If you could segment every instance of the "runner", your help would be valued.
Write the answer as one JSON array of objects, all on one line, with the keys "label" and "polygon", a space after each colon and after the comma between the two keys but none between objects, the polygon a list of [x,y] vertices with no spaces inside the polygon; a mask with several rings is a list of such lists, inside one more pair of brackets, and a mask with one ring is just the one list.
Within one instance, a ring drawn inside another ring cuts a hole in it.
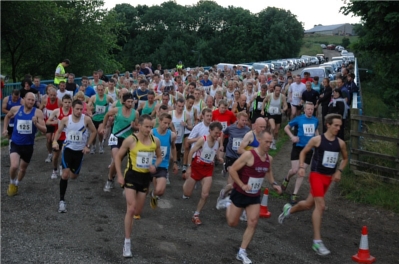
[{"label": "runner", "polygon": [[[69,94],[66,94],[62,99],[62,107],[59,108],[54,110],[49,117],[46,122],[46,125],[53,125],[55,126],[55,130],[53,131],[55,131],[59,130],[58,125],[64,117],[69,116],[72,112],[71,103],[72,105],[72,100]],[[54,142],[52,145],[53,153],[52,159],[53,169],[51,177],[51,179],[56,179],[57,177],[58,165],[59,164],[58,160],[60,156],[60,150],[62,150],[62,147],[66,138],[66,135],[64,131],[60,131],[61,134],[57,140],[57,141],[59,145],[58,151],[54,146]],[[62,175],[62,170],[60,167],[60,175]]]},{"label": "runner", "polygon": [[253,130],[246,133],[237,151],[238,154],[243,154],[246,150],[250,150],[259,146],[259,142],[258,139],[262,132],[265,131],[266,127],[266,122],[264,118],[260,117],[254,122],[253,126]]},{"label": "runner", "polygon": [[63,96],[67,94],[70,95],[71,99],[73,96],[73,92],[71,91],[66,90],[66,83],[64,81],[60,81],[58,88],[60,89],[56,90],[57,94],[57,98],[60,100],[62,100]]},{"label": "runner", "polygon": [[[291,139],[293,143],[291,154],[291,168],[283,182],[281,187],[284,192],[286,190],[289,182],[292,177],[297,174],[299,168],[299,162],[300,154],[303,149],[311,138],[319,134],[318,130],[318,126],[319,122],[317,118],[313,116],[314,107],[312,103],[305,103],[305,114],[302,115],[292,120],[285,126],[284,130]],[[296,180],[294,192],[292,194],[289,201],[293,204],[297,203],[298,198],[297,194],[303,181],[303,176],[299,176]],[[306,156],[305,162],[303,166],[306,169],[312,158],[313,151],[309,151]],[[298,127],[298,131],[297,136],[293,135],[290,129],[296,126]]]},{"label": "runner", "polygon": [[[89,100],[88,106],[88,110],[87,112],[89,116],[92,116],[93,123],[97,131],[103,128],[103,121],[105,116],[108,111],[108,106],[114,102],[111,97],[105,94],[104,85],[100,84],[97,87],[97,94],[92,96]],[[102,154],[104,153],[104,134],[98,133],[99,145],[99,153]],[[90,154],[95,154],[96,148],[96,139],[95,139],[91,148]]]},{"label": "runner", "polygon": [[103,190],[106,192],[110,192],[114,185],[113,183],[116,172],[115,165],[114,161],[119,150],[123,142],[127,137],[133,133],[133,128],[138,126],[138,122],[139,114],[137,110],[134,110],[133,105],[134,100],[131,93],[127,93],[123,95],[123,107],[116,107],[107,112],[104,118],[103,122],[103,126],[98,130],[100,134],[104,133],[104,126],[108,121],[110,116],[114,116],[114,122],[111,134],[108,141],[108,144],[111,148],[112,161],[110,167],[107,181]]},{"label": "runner", "polygon": [[[248,114],[249,112],[249,108],[247,103],[246,102],[247,98],[246,95],[242,94],[239,99],[238,101],[233,104],[232,112],[237,115],[238,113],[242,112]],[[237,93],[238,91],[234,92]]]},{"label": "runner", "polygon": [[264,109],[266,109],[268,121],[270,125],[270,131],[273,136],[273,142],[270,148],[274,150],[277,148],[276,143],[278,136],[279,131],[282,120],[282,113],[287,110],[288,106],[287,105],[285,94],[281,94],[281,86],[278,84],[276,84],[273,93],[267,95],[264,100],[262,104],[262,113],[264,113]]},{"label": "runner", "polygon": [[[6,114],[10,111],[12,107],[17,106],[24,105],[24,101],[20,96],[20,90],[16,89],[14,89],[11,95],[7,96],[3,99],[2,106],[2,113]],[[14,118],[12,118],[9,120],[9,124],[7,128],[8,133],[7,135],[9,140],[10,140],[13,132],[14,124]],[[11,140],[10,143],[11,145]]]},{"label": "runner", "polygon": [[[185,113],[188,113],[189,117],[190,118],[193,125],[197,124],[198,120],[197,118],[198,116],[197,109],[193,107],[194,102],[196,97],[189,95],[186,100],[186,102],[184,110]],[[183,144],[184,149],[183,158],[183,162],[182,173],[183,175],[186,171],[187,167],[186,167],[188,156],[188,154],[190,150],[190,145],[185,142],[189,139],[187,139],[191,132],[191,130],[187,128],[186,127],[184,131]]]},{"label": "runner", "polygon": [[205,103],[201,97],[201,90],[200,88],[196,88],[194,92],[194,96],[195,98],[193,106],[197,111],[197,119],[201,119],[201,118],[200,114],[201,116],[202,110],[206,107]]},{"label": "runner", "polygon": [[[54,110],[59,109],[62,105],[61,100],[58,99],[56,89],[50,86],[47,90],[47,96],[43,97],[41,108],[43,112],[44,116],[44,121],[47,122],[47,121],[52,114]],[[45,160],[46,164],[52,162],[52,143],[54,134],[56,131],[56,126],[54,125],[46,125],[47,130],[46,135],[46,144],[48,152],[48,156]]]},{"label": "runner", "polygon": [[169,113],[172,117],[172,123],[173,123],[176,130],[176,142],[177,158],[179,163],[180,163],[180,159],[183,140],[184,136],[184,132],[185,128],[191,130],[193,127],[189,114],[184,111],[184,107],[185,103],[183,99],[179,98],[177,101],[176,106],[176,110],[170,111]]},{"label": "runner", "polygon": [[41,110],[34,107],[35,103],[35,95],[29,92],[25,96],[23,105],[15,106],[10,109],[4,119],[3,136],[7,136],[9,123],[11,119],[14,119],[14,128],[11,136],[10,153],[10,183],[7,190],[7,196],[14,196],[18,194],[18,189],[19,183],[24,177],[33,153],[35,137],[38,128],[42,133],[46,133],[46,127],[44,121],[43,114]]},{"label": "runner", "polygon": [[242,154],[234,163],[230,168],[229,172],[234,181],[233,188],[231,195],[223,200],[224,204],[217,209],[227,208],[226,215],[227,222],[229,226],[237,226],[241,215],[245,211],[248,218],[247,225],[240,248],[237,254],[236,258],[246,264],[253,262],[247,256],[246,250],[253,237],[258,222],[260,210],[260,202],[261,188],[265,177],[273,187],[274,190],[281,194],[281,189],[274,179],[272,169],[272,158],[268,153],[272,140],[272,136],[269,132],[263,131],[258,136],[259,145],[255,148]]},{"label": "runner", "polygon": [[265,106],[263,103],[267,95],[267,91],[268,87],[266,84],[261,86],[261,90],[255,95],[253,97],[251,100],[252,106],[251,122],[254,123],[255,123],[256,119],[260,117],[265,118],[266,118],[266,116],[264,110],[265,109],[264,106]]},{"label": "runner", "polygon": [[[237,152],[242,141],[244,137],[251,129],[247,125],[248,119],[248,115],[245,113],[238,113],[237,118],[237,123],[230,126],[223,130],[223,135],[227,136],[228,142],[226,148],[226,157],[224,165],[224,172],[228,172],[230,168],[233,164],[240,156]],[[229,174],[227,181],[227,185],[221,190],[218,198],[217,203],[218,204],[220,200],[225,198],[229,193],[233,187],[233,180]]]},{"label": "runner", "polygon": [[[115,161],[115,165],[118,177],[118,183],[124,187],[127,206],[127,209],[124,222],[125,230],[125,238],[123,250],[123,257],[132,257],[131,246],[131,240],[130,240],[133,223],[133,217],[136,211],[141,211],[144,204],[147,192],[152,178],[150,173],[156,173],[156,168],[162,163],[162,156],[160,146],[160,140],[151,135],[152,123],[153,125],[152,118],[148,115],[144,115],[139,118],[139,131],[133,134],[124,140],[121,147],[116,156]],[[128,159],[127,167],[123,176],[121,169],[121,163],[123,158],[127,153]],[[154,153],[155,152],[157,158],[155,164],[151,163]]]},{"label": "runner", "polygon": [[[211,109],[205,108],[202,111],[203,121],[194,126],[194,127],[190,133],[185,143],[185,148],[189,148],[194,146],[194,143],[204,136],[209,134],[209,126],[211,122],[212,118],[212,113]],[[186,180],[186,170],[184,173],[182,169],[182,178]],[[187,169],[187,162],[192,159],[190,156],[187,156],[187,159],[185,165]]]},{"label": "runner", "polygon": [[156,94],[152,91],[148,91],[147,96],[148,101],[142,101],[137,109],[138,112],[142,115],[143,115],[147,114],[151,116],[155,116],[155,110],[156,102],[154,101],[155,95]]},{"label": "runner", "polygon": [[302,93],[306,90],[306,86],[301,81],[301,76],[296,74],[295,78],[295,82],[290,85],[289,90],[289,96],[291,103],[291,115],[290,119],[292,120],[293,119],[301,114],[302,107],[301,102]]},{"label": "runner", "polygon": [[[202,186],[201,197],[191,221],[197,226],[203,224],[199,218],[199,215],[208,197],[212,182],[212,177],[213,173],[215,156],[218,157],[219,147],[219,139],[222,129],[222,125],[218,122],[214,122],[209,125],[209,135],[201,137],[190,150],[189,157],[193,157],[192,161],[190,160],[187,165],[187,169],[186,173],[190,175],[183,185],[183,199],[188,199],[192,194],[195,184],[200,181]],[[224,161],[219,158],[222,163]]]},{"label": "runner", "polygon": [[[348,157],[345,142],[337,137],[338,132],[342,124],[342,117],[337,114],[328,114],[325,119],[327,130],[324,134],[312,138],[307,144],[305,148],[301,151],[299,165],[299,173],[300,177],[305,177],[305,159],[309,152],[314,148],[314,153],[309,180],[311,186],[309,195],[306,200],[301,201],[294,206],[287,204],[284,206],[283,210],[278,219],[279,223],[282,224],[284,220],[292,214],[305,210],[309,210],[314,207],[312,218],[314,236],[312,249],[318,254],[323,256],[331,253],[324,245],[321,239],[321,223],[323,212],[325,209],[325,201],[324,197],[332,181],[339,182],[341,178],[342,171],[346,166],[348,162]],[[337,167],[340,152],[342,156],[342,160]]]},{"label": "runner", "polygon": [[[154,189],[150,192],[150,205],[153,209],[157,208],[158,202],[158,197],[163,195],[166,187],[168,175],[169,162],[172,155],[173,159],[173,173],[177,174],[178,170],[177,161],[176,149],[175,142],[176,138],[176,134],[169,129],[171,122],[172,118],[169,114],[165,113],[159,117],[160,121],[160,125],[156,128],[152,128],[152,134],[160,140],[160,145],[162,157],[162,161],[160,165],[156,168],[156,173],[152,173]],[[154,156],[153,163],[155,165],[156,160]]]},{"label": "runner", "polygon": [[[96,130],[92,121],[91,118],[82,114],[83,106],[82,102],[79,100],[74,100],[72,104],[72,114],[62,119],[54,136],[53,147],[56,151],[61,151],[58,141],[62,133],[66,133],[65,145],[62,150],[62,175],[60,181],[60,199],[58,213],[67,213],[65,198],[64,200],[69,178],[76,179],[79,175],[83,159],[83,155],[89,153],[91,144],[96,136]],[[88,136],[90,130],[90,137]]]}]

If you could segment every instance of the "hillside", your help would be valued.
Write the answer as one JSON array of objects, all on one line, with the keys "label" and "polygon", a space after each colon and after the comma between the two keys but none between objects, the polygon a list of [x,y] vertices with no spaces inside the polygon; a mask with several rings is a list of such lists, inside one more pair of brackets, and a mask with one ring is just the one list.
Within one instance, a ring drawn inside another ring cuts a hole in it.
[{"label": "hillside", "polygon": [[[341,45],[342,43],[343,36],[338,36],[316,35],[305,35],[303,39],[303,44],[299,53],[299,57],[300,56],[304,54],[309,55],[313,55],[323,53],[322,49],[319,44],[327,44],[325,45],[332,44]],[[350,43],[352,43],[356,42],[358,37],[356,36],[348,36]]]}]

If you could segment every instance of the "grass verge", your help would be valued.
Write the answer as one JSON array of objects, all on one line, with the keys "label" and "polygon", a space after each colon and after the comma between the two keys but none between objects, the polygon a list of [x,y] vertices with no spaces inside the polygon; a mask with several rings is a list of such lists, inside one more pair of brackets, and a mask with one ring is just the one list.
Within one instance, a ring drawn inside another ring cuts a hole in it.
[{"label": "grass verge", "polygon": [[360,177],[355,175],[347,168],[344,172],[340,181],[339,186],[341,193],[341,195],[350,200],[361,203],[380,207],[394,212],[399,214],[399,185],[382,182],[382,181],[371,176],[369,177]]}]

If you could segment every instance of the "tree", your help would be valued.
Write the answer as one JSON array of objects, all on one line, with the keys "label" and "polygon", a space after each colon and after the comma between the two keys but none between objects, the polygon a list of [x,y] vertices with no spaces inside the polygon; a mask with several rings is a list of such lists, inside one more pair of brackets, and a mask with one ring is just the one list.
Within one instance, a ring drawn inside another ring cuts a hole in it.
[{"label": "tree", "polygon": [[341,45],[345,48],[348,49],[349,46],[351,42],[350,42],[349,38],[345,37],[342,39],[342,41]]},{"label": "tree", "polygon": [[399,2],[379,2],[353,1],[342,7],[341,12],[346,15],[353,14],[360,17],[363,25],[363,29],[359,35],[359,40],[353,46],[355,50],[356,54],[359,58],[366,58],[373,62],[373,69],[376,75],[376,87],[383,87],[380,91],[382,92],[386,103],[399,108],[399,80],[397,77],[397,63],[399,59],[399,44],[397,41],[397,32],[399,32]]}]

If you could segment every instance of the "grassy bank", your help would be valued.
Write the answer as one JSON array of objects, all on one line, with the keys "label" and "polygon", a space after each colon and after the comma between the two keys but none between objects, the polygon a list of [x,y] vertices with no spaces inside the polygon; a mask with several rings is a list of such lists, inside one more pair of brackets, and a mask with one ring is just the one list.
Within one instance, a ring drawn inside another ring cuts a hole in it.
[{"label": "grassy bank", "polygon": [[[344,173],[340,185],[341,194],[345,197],[353,201],[380,207],[399,213],[399,184],[388,183],[381,180],[381,178],[370,175],[364,176],[357,176],[350,172],[348,167]],[[383,102],[381,93],[376,92],[375,86],[369,83],[362,84],[363,108],[363,115],[384,118],[389,118],[394,119],[398,118],[398,113],[395,113],[392,108],[388,106]],[[360,145],[363,150],[393,156],[397,156],[397,147],[395,143],[381,140],[364,139],[360,141]],[[385,124],[368,122],[363,122],[363,130],[368,133],[373,134],[390,137],[398,137],[399,133],[399,127]],[[367,156],[361,155],[359,159],[362,161],[381,166],[395,168],[396,163],[383,158],[379,158],[372,155]],[[382,176],[390,176],[386,173],[381,173]],[[363,172],[372,172],[364,168]],[[375,174],[379,171],[371,171]]]},{"label": "grassy bank", "polygon": [[[314,55],[319,54],[324,52],[320,46],[322,44],[328,45],[329,44],[341,45],[342,43],[343,36],[335,36],[319,35],[315,34],[317,35],[306,35],[303,39],[303,44],[299,53],[299,56],[304,55]],[[352,36],[348,37],[351,43],[352,43],[357,41],[357,36]]]}]

